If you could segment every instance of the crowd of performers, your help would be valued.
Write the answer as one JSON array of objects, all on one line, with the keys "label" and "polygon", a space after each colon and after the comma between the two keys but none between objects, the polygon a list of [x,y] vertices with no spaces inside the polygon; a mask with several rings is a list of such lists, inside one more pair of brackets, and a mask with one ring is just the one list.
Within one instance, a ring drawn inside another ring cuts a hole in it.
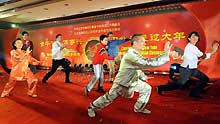
[{"label": "crowd of performers", "polygon": [[[123,40],[113,40],[113,33],[109,32],[107,35],[103,34],[100,37],[100,42],[94,57],[93,58],[93,62],[94,76],[84,89],[85,95],[88,96],[97,81],[98,83],[98,87],[97,91],[104,94],[89,104],[88,109],[88,117],[95,117],[95,111],[104,108],[115,100],[119,96],[126,98],[132,98],[135,92],[139,92],[139,96],[134,106],[134,112],[146,114],[150,114],[152,112],[145,107],[149,100],[152,88],[148,83],[148,78],[143,71],[150,68],[158,67],[170,61],[170,57],[172,44],[170,42],[166,42],[164,46],[164,53],[154,58],[146,58],[141,55],[139,51],[144,50],[146,40],[144,34],[134,34],[131,38],[127,38]],[[12,43],[12,50],[10,51],[12,68],[8,69],[3,61],[0,63],[5,71],[10,74],[9,79],[4,88],[1,94],[2,98],[10,95],[15,86],[17,81],[27,81],[28,85],[28,90],[26,94],[34,98],[37,97],[37,86],[38,80],[35,75],[37,72],[36,65],[40,65],[39,61],[32,57],[33,46],[33,42],[29,40],[29,33],[25,31],[22,34],[22,39],[18,38]],[[219,45],[216,41],[213,44],[210,52],[205,54],[197,48],[196,43],[200,41],[200,37],[198,32],[191,32],[188,36],[188,43],[186,46],[182,55],[182,63],[180,64],[179,71],[180,75],[178,79],[165,85],[157,86],[157,93],[162,96],[164,91],[179,90],[184,88],[190,76],[196,77],[199,81],[195,87],[195,88],[190,91],[189,96],[194,98],[201,99],[200,94],[209,81],[208,75],[206,75],[197,68],[199,62],[203,59],[209,59],[217,50]],[[71,68],[67,59],[66,60],[62,54],[62,50],[66,47],[62,42],[62,34],[57,34],[52,45],[52,68],[43,78],[41,82],[46,85],[48,80],[54,73],[60,65],[64,68],[66,77],[65,79],[65,83],[71,83],[69,75],[71,71]],[[103,67],[103,63],[106,58],[109,62],[110,67],[109,78],[109,82],[113,83],[109,91],[106,92],[103,87],[104,78]],[[118,47],[122,44],[130,40],[131,46],[121,59],[118,54]],[[117,75],[115,77],[115,64],[120,64]]]}]

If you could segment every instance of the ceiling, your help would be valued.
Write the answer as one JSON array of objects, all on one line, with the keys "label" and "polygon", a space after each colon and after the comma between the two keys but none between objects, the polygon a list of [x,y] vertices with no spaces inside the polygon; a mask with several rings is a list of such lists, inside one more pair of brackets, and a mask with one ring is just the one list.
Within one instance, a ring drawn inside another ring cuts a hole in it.
[{"label": "ceiling", "polygon": [[26,23],[30,22],[46,20],[55,18],[59,18],[69,16],[88,13],[98,11],[107,10],[116,8],[123,7],[140,4],[147,3],[162,1],[163,0],[0,0],[0,21],[4,21],[16,23]]}]

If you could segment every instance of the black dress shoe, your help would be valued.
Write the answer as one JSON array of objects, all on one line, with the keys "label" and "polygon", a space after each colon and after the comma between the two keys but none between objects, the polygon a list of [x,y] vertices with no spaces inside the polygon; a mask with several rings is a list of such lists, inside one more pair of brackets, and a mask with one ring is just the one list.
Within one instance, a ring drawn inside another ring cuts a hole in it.
[{"label": "black dress shoe", "polygon": [[159,86],[155,88],[157,89],[156,90],[159,95],[163,95],[162,92],[162,91]]},{"label": "black dress shoe", "polygon": [[102,88],[99,88],[95,91],[102,93],[103,93],[107,92]]},{"label": "black dress shoe", "polygon": [[86,96],[90,95],[89,94],[88,88],[86,87],[85,86],[84,91]]},{"label": "black dress shoe", "polygon": [[196,95],[190,94],[189,96],[193,98],[200,99],[202,99],[202,97],[198,95]]},{"label": "black dress shoe", "polygon": [[43,84],[47,84],[47,81],[43,79],[42,82]]},{"label": "black dress shoe", "polygon": [[73,82],[69,81],[65,81],[65,83],[71,84]]}]

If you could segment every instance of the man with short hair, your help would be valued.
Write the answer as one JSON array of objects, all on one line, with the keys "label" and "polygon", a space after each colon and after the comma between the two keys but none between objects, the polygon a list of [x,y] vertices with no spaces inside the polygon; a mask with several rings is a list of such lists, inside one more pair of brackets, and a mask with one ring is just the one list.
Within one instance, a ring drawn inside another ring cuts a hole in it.
[{"label": "man with short hair", "polygon": [[196,43],[200,41],[200,38],[198,32],[192,31],[188,36],[188,43],[185,48],[184,51],[183,57],[183,61],[179,68],[180,74],[179,78],[178,80],[168,84],[164,85],[160,85],[157,87],[157,91],[159,95],[162,95],[162,92],[165,91],[170,91],[178,89],[183,89],[190,76],[196,77],[199,81],[196,86],[196,87],[191,90],[189,94],[189,96],[194,98],[201,99],[200,93],[201,93],[204,87],[208,84],[209,80],[208,76],[199,70],[197,68],[199,60],[200,59],[207,59],[211,57],[211,55],[215,53],[218,48],[219,44],[218,43],[214,43],[212,47],[212,51],[209,53],[204,54],[197,48]]},{"label": "man with short hair", "polygon": [[169,61],[169,54],[170,46],[169,42],[165,44],[165,49],[164,47],[165,52],[161,55],[155,58],[145,58],[139,54],[141,53],[137,52],[143,50],[146,44],[145,43],[145,39],[144,35],[140,34],[134,34],[131,40],[131,44],[132,46],[126,53],[123,57],[121,61],[120,67],[112,86],[110,90],[104,95],[100,97],[90,104],[88,108],[88,116],[91,117],[95,117],[95,110],[104,108],[105,107],[113,102],[118,96],[122,96],[126,98],[130,98],[134,96],[134,92],[139,92],[139,96],[134,106],[134,112],[149,114],[151,113],[151,111],[146,109],[145,107],[150,97],[151,91],[151,87],[150,85],[146,83],[147,77],[142,70],[160,66],[164,64]]},{"label": "man with short hair", "polygon": [[51,71],[46,74],[42,80],[43,81],[41,82],[46,84],[48,79],[53,75],[59,66],[62,66],[65,70],[66,80],[65,78],[65,83],[72,83],[69,78],[69,76],[71,69],[68,62],[66,60],[63,56],[61,52],[65,47],[62,43],[62,36],[61,34],[57,34],[56,36],[56,40],[52,45],[52,67]]},{"label": "man with short hair", "polygon": [[102,93],[106,93],[105,92],[103,88],[104,77],[103,68],[103,63],[105,59],[112,60],[114,60],[114,57],[112,57],[108,56],[106,49],[107,48],[105,48],[108,42],[108,38],[107,35],[101,35],[100,38],[100,43],[98,47],[94,57],[93,58],[93,62],[94,76],[90,82],[85,88],[85,93],[88,97],[88,94],[92,89],[97,81],[99,81],[98,87],[97,91]]},{"label": "man with short hair", "polygon": [[[23,31],[22,34],[22,39],[23,45],[22,49],[25,50],[29,47],[30,51],[31,49],[31,54],[29,55],[33,56],[33,47],[34,49],[33,43],[30,39],[29,41],[29,33],[27,31]],[[35,65],[29,64],[28,66],[33,73],[36,74],[37,73],[37,69]]]},{"label": "man with short hair", "polygon": [[[112,57],[117,57],[117,59],[119,55],[118,54],[118,49],[119,45],[120,45],[130,40],[131,39],[126,38],[128,39],[120,40],[114,40],[113,38],[113,34],[114,33],[110,32],[107,34],[108,38],[108,42],[107,47],[108,55]],[[113,83],[113,79],[115,75],[115,68],[116,60],[109,60],[110,71],[109,72],[109,80],[112,84]],[[119,62],[120,64],[120,61]]]}]

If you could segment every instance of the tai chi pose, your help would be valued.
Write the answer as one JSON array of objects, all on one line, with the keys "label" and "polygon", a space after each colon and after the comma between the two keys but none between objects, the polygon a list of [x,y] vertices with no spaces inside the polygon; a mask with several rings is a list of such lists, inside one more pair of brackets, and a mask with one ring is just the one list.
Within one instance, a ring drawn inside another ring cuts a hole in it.
[{"label": "tai chi pose", "polygon": [[11,57],[12,69],[10,75],[8,83],[6,83],[6,84],[1,95],[1,97],[3,97],[8,96],[15,86],[16,82],[17,81],[21,81],[26,80],[28,84],[28,90],[27,94],[32,97],[37,97],[36,87],[38,82],[38,80],[31,71],[29,67],[27,66],[30,64],[37,65],[40,63],[39,61],[35,59],[30,55],[31,51],[29,47],[25,50],[27,51],[22,50],[23,43],[22,42],[19,38],[15,40],[12,45],[13,45],[13,51],[12,49],[10,53]]},{"label": "tai chi pose", "polygon": [[66,83],[72,83],[69,78],[69,75],[71,71],[71,69],[68,62],[66,60],[63,56],[61,52],[65,47],[62,43],[62,36],[61,34],[57,34],[56,36],[56,40],[52,45],[52,67],[51,71],[46,74],[42,80],[43,81],[41,82],[46,84],[48,79],[54,74],[59,66],[62,66],[65,70],[66,77],[65,82]]},{"label": "tai chi pose", "polygon": [[[117,40],[113,40],[113,34],[114,33],[110,32],[107,34],[108,38],[107,48],[108,46],[107,51],[109,56],[114,57],[116,57],[120,56],[118,54],[118,47],[122,44],[130,40],[131,39]],[[110,71],[109,74],[109,80],[112,84],[113,82],[113,81],[115,74],[115,66],[116,62],[115,61],[117,60],[109,60]],[[117,62],[120,63],[120,62],[121,61]]]},{"label": "tai chi pose", "polygon": [[145,43],[145,39],[143,35],[141,34],[134,34],[131,40],[131,44],[132,46],[122,58],[118,74],[117,74],[112,86],[110,90],[104,95],[100,97],[90,104],[88,108],[88,113],[89,117],[95,117],[95,110],[104,108],[115,100],[118,96],[122,96],[126,98],[130,98],[134,96],[134,92],[139,92],[139,96],[134,106],[134,111],[146,114],[150,114],[151,112],[152,111],[146,109],[145,107],[150,97],[151,91],[151,87],[150,85],[146,83],[147,77],[142,70],[143,69],[148,69],[153,67],[157,67],[162,65],[169,61],[169,54],[170,46],[169,42],[166,43],[164,48],[165,52],[161,55],[155,58],[144,58],[144,57],[140,55],[138,51],[143,50],[146,44]]},{"label": "tai chi pose", "polygon": [[92,89],[97,81],[99,81],[98,88],[98,90],[96,91],[103,93],[105,92],[103,88],[104,77],[103,68],[103,63],[105,59],[114,60],[114,57],[111,57],[107,55],[106,48],[105,48],[108,42],[108,38],[107,35],[101,35],[100,38],[100,43],[97,50],[95,55],[93,59],[94,76],[90,82],[85,88],[85,94],[88,95],[88,94]]},{"label": "tai chi pose", "polygon": [[200,39],[198,32],[191,32],[188,37],[188,43],[185,48],[184,51],[183,57],[183,61],[179,68],[180,76],[178,80],[171,83],[165,85],[161,85],[157,87],[157,91],[159,95],[162,95],[162,92],[165,91],[169,91],[179,89],[183,89],[184,87],[184,86],[189,79],[190,76],[196,77],[199,81],[196,87],[194,89],[193,88],[189,94],[190,97],[198,98],[202,98],[200,95],[200,94],[203,89],[207,84],[209,80],[208,76],[206,75],[202,72],[197,69],[199,58],[206,59],[210,58],[211,55],[215,53],[218,48],[219,44],[214,42],[211,53],[203,54],[196,46],[196,44]]}]

